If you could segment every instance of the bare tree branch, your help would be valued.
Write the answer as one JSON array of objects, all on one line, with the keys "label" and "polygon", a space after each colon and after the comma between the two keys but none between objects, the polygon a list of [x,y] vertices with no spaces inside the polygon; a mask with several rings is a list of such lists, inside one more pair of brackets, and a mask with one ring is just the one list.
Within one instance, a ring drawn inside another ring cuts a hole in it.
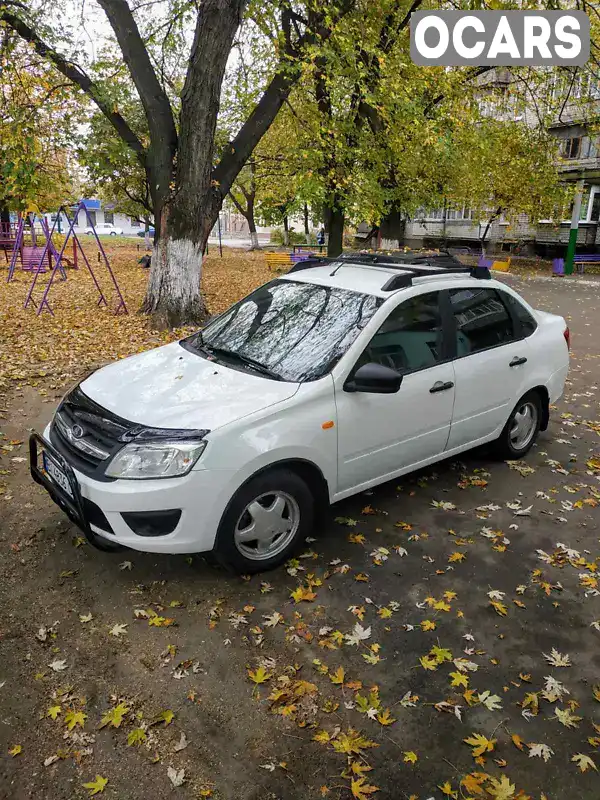
[{"label": "bare tree branch", "polygon": [[325,17],[317,11],[303,35],[293,47],[293,52],[281,61],[275,75],[265,90],[258,103],[213,171],[213,177],[223,197],[228,193],[235,178],[268,129],[279,110],[287,98],[300,73],[301,57],[305,48],[310,45],[328,40],[331,36],[336,23],[354,7],[354,0],[341,0],[336,12],[330,15],[330,21],[326,27],[324,23]]},{"label": "bare tree branch", "polygon": [[162,198],[166,197],[178,140],[173,114],[169,100],[159,81],[151,62],[149,53],[143,41],[132,13],[126,0],[97,0],[105,12],[112,27],[139,95],[146,114],[150,133],[153,168],[162,185],[157,186],[157,181],[153,181],[153,194],[158,192]]},{"label": "bare tree branch", "polygon": [[114,109],[112,105],[103,98],[99,88],[79,66],[71,62],[42,40],[40,36],[27,23],[7,9],[5,5],[0,11],[0,19],[13,29],[21,38],[32,44],[39,55],[50,60],[62,74],[86,93],[108,120],[121,138],[135,153],[142,166],[146,167],[146,151],[140,140],[119,112]]}]

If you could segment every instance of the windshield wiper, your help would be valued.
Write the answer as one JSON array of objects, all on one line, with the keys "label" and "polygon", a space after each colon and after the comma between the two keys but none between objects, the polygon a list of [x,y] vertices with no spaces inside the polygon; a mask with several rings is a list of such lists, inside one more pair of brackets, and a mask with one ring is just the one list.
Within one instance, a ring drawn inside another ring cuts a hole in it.
[{"label": "windshield wiper", "polygon": [[256,360],[250,357],[228,349],[215,346],[204,341],[200,344],[202,349],[210,353],[248,366],[260,373],[275,380],[283,380],[282,376],[268,368],[267,366]]}]

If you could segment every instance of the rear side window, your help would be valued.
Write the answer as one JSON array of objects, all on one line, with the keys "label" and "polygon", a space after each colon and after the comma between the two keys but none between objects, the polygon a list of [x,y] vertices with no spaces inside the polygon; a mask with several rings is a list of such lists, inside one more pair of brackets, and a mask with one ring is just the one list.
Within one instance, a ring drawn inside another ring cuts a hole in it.
[{"label": "rear side window", "polygon": [[512,318],[496,290],[463,288],[450,291],[450,302],[456,326],[456,350],[458,358],[464,356],[511,342],[516,338]]},{"label": "rear side window", "polygon": [[502,299],[512,311],[519,320],[521,325],[522,337],[528,337],[537,329],[537,323],[531,314],[523,304],[516,298],[506,293],[502,293]]}]

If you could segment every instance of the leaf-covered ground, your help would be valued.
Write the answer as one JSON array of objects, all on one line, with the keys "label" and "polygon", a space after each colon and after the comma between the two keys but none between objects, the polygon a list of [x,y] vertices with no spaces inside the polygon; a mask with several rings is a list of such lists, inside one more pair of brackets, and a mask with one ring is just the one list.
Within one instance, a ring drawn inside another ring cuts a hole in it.
[{"label": "leaf-covered ground", "polygon": [[[64,384],[86,367],[161,342],[140,317],[114,318],[86,306],[78,311],[42,318],[17,310],[2,317],[1,328],[5,376],[0,471],[0,797],[63,800],[93,796],[123,800],[212,797],[221,800],[394,799],[597,800],[600,794],[600,621],[598,504],[600,500],[600,435],[597,294],[594,285],[508,278],[536,305],[568,315],[574,341],[570,385],[538,445],[523,464],[495,463],[482,451],[355,497],[334,507],[298,560],[270,574],[246,579],[227,575],[197,558],[162,557],[130,552],[115,556],[94,551],[27,476],[25,439],[29,428],[44,425]],[[205,274],[212,310],[217,310],[268,276],[259,256],[229,255],[227,261],[210,263]],[[132,308],[142,293],[141,277],[125,252],[115,258]],[[2,314],[20,289],[1,290]]]},{"label": "leaf-covered ground", "polygon": [[[58,386],[80,374],[82,370],[170,341],[181,336],[185,331],[171,333],[152,331],[145,316],[136,313],[143,298],[147,272],[136,263],[145,252],[143,245],[124,240],[104,244],[130,314],[114,316],[117,298],[107,270],[97,262],[98,250],[92,243],[84,241],[85,250],[110,307],[97,308],[98,294],[91,276],[80,258],[78,270],[67,269],[67,282],[56,281],[51,288],[49,300],[54,316],[45,311],[38,319],[33,307],[23,308],[31,282],[31,274],[16,270],[14,282],[6,283],[7,270],[3,252],[0,251],[0,394],[13,382],[24,382],[30,385],[53,383]],[[271,277],[263,254],[224,249],[224,255],[220,259],[217,248],[211,246],[206,263],[203,287],[211,313],[218,313]],[[41,275],[33,298],[39,304],[48,275]]]}]

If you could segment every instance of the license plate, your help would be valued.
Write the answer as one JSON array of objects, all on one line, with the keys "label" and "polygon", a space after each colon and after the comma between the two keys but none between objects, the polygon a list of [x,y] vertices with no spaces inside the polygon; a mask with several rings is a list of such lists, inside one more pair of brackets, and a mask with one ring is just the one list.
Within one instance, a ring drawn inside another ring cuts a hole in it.
[{"label": "license plate", "polygon": [[73,498],[73,493],[68,479],[65,473],[51,457],[44,451],[42,451],[42,459],[44,471],[69,497]]}]

